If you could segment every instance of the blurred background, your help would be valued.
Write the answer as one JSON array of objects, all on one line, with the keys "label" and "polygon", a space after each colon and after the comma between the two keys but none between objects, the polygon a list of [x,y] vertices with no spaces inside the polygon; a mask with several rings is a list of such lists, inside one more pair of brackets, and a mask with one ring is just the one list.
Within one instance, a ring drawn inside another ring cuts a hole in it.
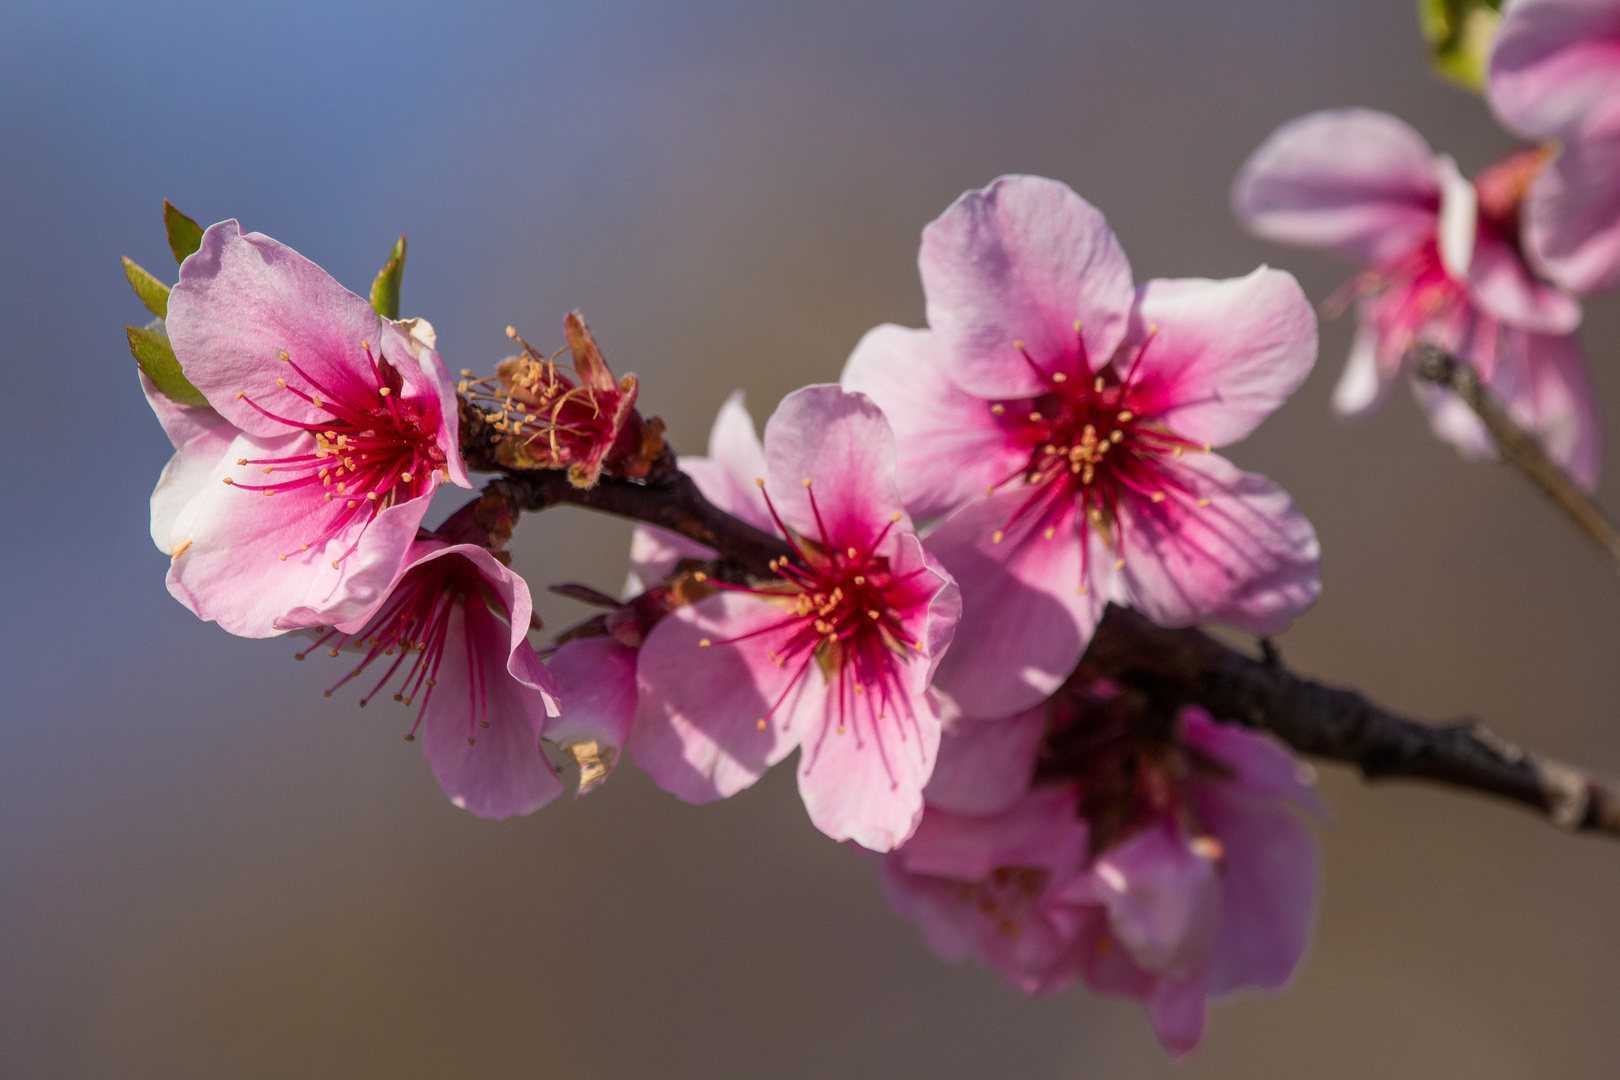
[{"label": "blurred background", "polygon": [[[430,317],[450,366],[490,370],[513,322],[534,342],[560,345],[563,312],[581,306],[617,370],[635,370],[678,447],[700,452],[715,409],[741,386],[759,422],[797,385],[834,379],[861,332],[882,320],[921,325],[918,231],[961,191],[1013,170],[1060,177],[1108,213],[1139,276],[1234,276],[1264,260],[1293,270],[1318,302],[1350,271],[1322,257],[1251,241],[1228,216],[1227,189],[1239,164],[1277,124],[1310,109],[1358,104],[1397,112],[1472,171],[1513,145],[1480,103],[1429,75],[1411,0],[1130,0],[1047,4],[983,3],[256,5],[7,4],[0,8],[0,305],[7,326],[0,440],[0,1075],[7,1077],[825,1077],[1576,1078],[1620,1072],[1620,846],[1564,835],[1510,806],[1413,785],[1368,786],[1335,766],[1322,769],[1326,892],[1314,947],[1291,992],[1216,1007],[1205,1047],[1185,1066],[1167,1062],[1136,1005],[1075,990],[1049,1001],[1022,999],[986,969],[941,963],[883,903],[873,862],[814,831],[786,766],[724,805],[686,807],[626,767],[596,795],[503,824],[478,821],[445,802],[397,714],[321,696],[328,672],[293,662],[294,642],[234,640],[171,601],[147,529],[147,497],[170,448],[142,401],[120,327],[146,318],[119,271],[121,253],[173,280],[159,214],[163,196],[205,224],[229,216],[292,245],[362,293],[402,229],[410,235],[403,313]],[[1322,363],[1300,395],[1231,456],[1285,484],[1317,525],[1325,550],[1326,595],[1279,643],[1293,666],[1427,718],[1480,715],[1506,735],[1612,774],[1620,772],[1620,581],[1516,474],[1464,463],[1430,436],[1406,394],[1365,426],[1334,422],[1327,401],[1350,338],[1344,322],[1324,325]],[[617,590],[630,528],[566,508],[523,522],[514,563],[534,587],[571,579]],[[1620,299],[1591,304],[1584,331],[1607,416],[1620,423]],[[554,630],[585,612],[549,596],[540,611]],[[1600,494],[1620,512],[1620,450]]]}]

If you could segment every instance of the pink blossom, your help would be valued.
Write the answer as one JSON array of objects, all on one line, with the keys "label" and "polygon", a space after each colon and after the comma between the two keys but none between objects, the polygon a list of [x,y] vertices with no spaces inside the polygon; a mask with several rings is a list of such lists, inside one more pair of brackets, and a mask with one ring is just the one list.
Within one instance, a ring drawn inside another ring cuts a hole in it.
[{"label": "pink blossom", "polygon": [[[1054,994],[1082,978],[1095,990],[1140,998],[1165,1048],[1181,1056],[1203,1037],[1206,998],[1248,987],[1276,990],[1289,980],[1308,944],[1319,886],[1316,850],[1309,834],[1290,807],[1320,812],[1305,771],[1271,739],[1215,722],[1198,708],[1182,709],[1177,749],[1134,747],[1129,758],[1103,751],[1091,762],[1091,776],[1036,785],[1013,807],[993,816],[973,816],[929,807],[912,840],[883,859],[886,889],[893,908],[919,924],[932,948],[947,959],[977,958],[1027,994]],[[1142,780],[1125,791],[1125,824],[1120,826],[1119,769],[1127,762]]]},{"label": "pink blossom", "polygon": [[181,367],[212,408],[186,411],[159,410],[177,450],[154,497],[154,537],[170,556],[169,591],[194,612],[234,633],[261,638],[297,628],[364,620],[381,602],[404,562],[435,488],[443,477],[467,487],[457,441],[457,406],[453,385],[425,324],[380,320],[365,300],[344,289],[316,265],[276,241],[225,221],[206,230],[199,250],[185,261],[169,301],[167,329]]},{"label": "pink blossom", "polygon": [[899,446],[900,484],[909,510],[922,517],[951,513],[926,542],[962,587],[963,630],[939,671],[939,683],[969,717],[1007,716],[1045,699],[1073,669],[1108,601],[1130,604],[1167,626],[1217,619],[1263,634],[1279,631],[1317,596],[1319,552],[1313,530],[1282,489],[1208,451],[1244,437],[1297,388],[1315,362],[1315,316],[1290,275],[1263,268],[1240,280],[1157,280],[1133,288],[1129,264],[1099,211],[1058,181],[1013,175],[966,194],[924,231],[920,260],[930,329],[881,326],[866,335],[848,361],[842,384],[872,396],[891,419]]},{"label": "pink blossom", "polygon": [[1531,137],[1562,139],[1561,151],[1530,192],[1525,206],[1527,244],[1552,277],[1580,295],[1620,284],[1620,3],[1615,0],[1519,0],[1507,7],[1493,46],[1488,75],[1488,97],[1499,118],[1509,126]]},{"label": "pink blossom", "polygon": [[[1394,117],[1366,110],[1348,109],[1309,114],[1281,127],[1246,163],[1233,188],[1234,212],[1253,232],[1269,239],[1323,248],[1367,266],[1341,293],[1341,301],[1358,300],[1358,331],[1333,401],[1338,412],[1356,417],[1380,406],[1415,344],[1429,342],[1469,361],[1522,425],[1539,435],[1549,451],[1589,488],[1596,480],[1601,448],[1600,424],[1574,330],[1582,314],[1575,299],[1540,278],[1521,253],[1520,212],[1526,190],[1546,165],[1546,153],[1535,149],[1509,156],[1469,183],[1448,158],[1435,155],[1419,134]],[[1471,457],[1493,454],[1494,446],[1477,418],[1450,392],[1420,386],[1418,392],[1436,432]]]},{"label": "pink blossom", "polygon": [[637,700],[637,650],[610,636],[577,638],[564,643],[547,662],[566,707],[560,716],[547,724],[545,739],[569,755],[580,771],[576,796],[590,793],[603,783],[618,763],[635,715]]},{"label": "pink blossom", "polygon": [[882,851],[901,843],[915,829],[941,733],[938,706],[926,689],[958,619],[957,591],[949,577],[923,549],[901,504],[895,478],[894,441],[886,421],[872,401],[834,386],[811,386],[788,395],[766,426],[764,478],[758,480],[774,522],[793,547],[796,561],[777,566],[779,580],[753,589],[716,584],[717,593],[674,611],[654,627],[641,648],[638,670],[640,709],[629,743],[634,759],[661,787],[690,802],[702,803],[733,795],[799,747],[799,788],[812,821],[826,834]]},{"label": "pink blossom", "polygon": [[[761,488],[754,481],[766,473],[765,453],[744,402],[743,393],[737,390],[724,403],[710,432],[707,457],[680,456],[679,468],[690,476],[709,502],[756,527],[770,532],[774,526]],[[682,559],[712,560],[717,556],[713,550],[679,534],[648,525],[638,525],[632,537],[630,574],[625,595],[634,595],[652,587],[673,571]]]},{"label": "pink blossom", "polygon": [[407,741],[422,735],[424,753],[443,790],[455,805],[483,818],[500,818],[529,813],[555,798],[563,788],[539,745],[549,719],[558,717],[559,682],[527,643],[533,606],[527,584],[486,547],[470,543],[452,543],[431,534],[413,543],[398,580],[377,612],[327,629],[298,660],[322,648],[333,658],[357,652],[360,661],[325,693],[329,695],[375,666],[383,671],[359,702],[363,706],[394,684],[393,700],[417,707]]}]

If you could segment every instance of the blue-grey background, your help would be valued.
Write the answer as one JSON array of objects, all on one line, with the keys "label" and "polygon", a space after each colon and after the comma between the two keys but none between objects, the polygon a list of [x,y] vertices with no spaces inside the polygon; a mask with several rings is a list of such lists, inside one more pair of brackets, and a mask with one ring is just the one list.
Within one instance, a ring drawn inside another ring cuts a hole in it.
[{"label": "blue-grey background", "polygon": [[[1620,847],[1561,835],[1518,809],[1410,785],[1369,788],[1337,768],[1324,768],[1326,898],[1313,951],[1291,994],[1217,1007],[1205,1048],[1185,1067],[1168,1065],[1135,1005],[1079,991],[1028,1001],[979,968],[941,963],[883,905],[872,864],[809,826],[786,768],[722,806],[684,807],[626,768],[593,797],[504,824],[480,822],[446,804],[395,714],[320,696],[327,672],[292,662],[292,642],[234,640],[169,599],[145,504],[169,447],[141,400],[120,327],[145,318],[119,273],[121,253],[172,279],[158,212],[165,196],[205,223],[230,216],[293,245],[362,292],[400,231],[410,233],[404,312],[431,318],[451,367],[490,368],[513,322],[533,341],[560,343],[563,312],[582,306],[618,370],[635,370],[678,447],[700,449],[715,408],[740,385],[761,421],[787,390],[834,377],[861,332],[881,321],[922,322],[914,256],[919,229],[961,191],[1013,170],[1058,176],[1107,211],[1141,277],[1242,274],[1263,260],[1292,269],[1319,300],[1348,272],[1325,258],[1250,241],[1227,216],[1227,185],[1243,158],[1278,124],[1306,110],[1357,103],[1397,111],[1472,170],[1511,145],[1477,102],[1426,71],[1410,0],[1122,0],[1106,3],[247,5],[7,4],[0,8],[0,514],[0,1077],[886,1077],[1579,1078],[1620,1071]],[[1325,326],[1322,364],[1302,393],[1232,456],[1286,484],[1318,526],[1326,551],[1324,600],[1280,642],[1292,664],[1424,716],[1483,715],[1508,736],[1620,773],[1620,582],[1523,481],[1500,468],[1464,465],[1429,437],[1406,397],[1360,428],[1330,420],[1326,400],[1349,339],[1343,323]],[[561,510],[523,523],[514,563],[532,582],[620,583],[627,526]],[[1620,416],[1620,301],[1591,304],[1585,332],[1606,412]],[[541,612],[554,628],[580,613],[549,597]],[[1601,495],[1620,510],[1619,453]]]}]

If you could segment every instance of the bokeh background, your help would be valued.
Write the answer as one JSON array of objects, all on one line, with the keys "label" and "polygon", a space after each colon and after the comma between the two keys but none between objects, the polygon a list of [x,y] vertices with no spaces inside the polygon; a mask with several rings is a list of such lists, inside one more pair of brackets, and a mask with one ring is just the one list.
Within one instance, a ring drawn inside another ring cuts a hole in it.
[{"label": "bokeh background", "polygon": [[[1326,766],[1325,900],[1312,953],[1291,992],[1217,1007],[1205,1048],[1182,1067],[1167,1063],[1136,1005],[1078,991],[1027,1001],[986,970],[942,963],[883,905],[872,861],[817,834],[803,815],[788,766],[721,806],[685,807],[627,767],[591,798],[503,824],[478,821],[446,804],[396,713],[321,695],[328,673],[292,660],[293,642],[232,640],[167,597],[145,500],[170,449],[142,401],[120,327],[145,318],[118,270],[121,253],[172,279],[158,212],[164,195],[204,223],[233,216],[296,247],[362,292],[402,229],[411,237],[403,307],[434,321],[449,364],[488,370],[514,322],[534,341],[560,344],[563,312],[583,307],[618,370],[635,370],[678,447],[699,451],[716,407],[741,386],[760,422],[791,388],[835,378],[860,333],[878,322],[922,323],[914,259],[919,230],[961,191],[1013,170],[1062,178],[1107,212],[1139,276],[1234,276],[1264,260],[1293,270],[1320,301],[1348,272],[1325,258],[1253,242],[1228,217],[1227,190],[1240,161],[1278,124],[1309,109],[1360,103],[1397,112],[1473,170],[1512,145],[1477,100],[1430,77],[1410,0],[1133,0],[1046,4],[980,3],[289,5],[7,4],[0,8],[0,457],[0,1075],[7,1077],[908,1077],[1577,1078],[1620,1071],[1620,849],[1481,799],[1407,785],[1372,786]],[[1325,325],[1321,365],[1301,393],[1232,456],[1282,481],[1316,523],[1326,551],[1324,599],[1280,643],[1291,664],[1427,718],[1471,713],[1544,750],[1620,774],[1620,581],[1519,477],[1464,463],[1430,437],[1405,395],[1369,424],[1348,428],[1327,413],[1350,328]],[[629,527],[565,509],[523,522],[514,563],[537,588],[566,579],[617,589]],[[1620,300],[1592,303],[1584,331],[1606,412],[1620,417]],[[1620,453],[1610,452],[1602,497],[1620,510]],[[551,596],[540,607],[552,629],[584,613]]]}]

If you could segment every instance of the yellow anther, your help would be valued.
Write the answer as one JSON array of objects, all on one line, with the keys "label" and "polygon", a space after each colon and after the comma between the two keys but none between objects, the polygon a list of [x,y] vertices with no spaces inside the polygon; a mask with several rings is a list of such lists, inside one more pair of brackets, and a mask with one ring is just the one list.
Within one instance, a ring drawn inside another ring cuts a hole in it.
[{"label": "yellow anther", "polygon": [[694,579],[699,582],[705,582],[709,579],[704,572],[699,571],[694,573]]},{"label": "yellow anther", "polygon": [[903,514],[896,512],[891,515],[891,522],[898,523],[901,519]]},{"label": "yellow anther", "polygon": [[1123,431],[1116,429],[1111,433],[1110,438],[1112,442],[1117,443],[1123,440],[1124,436]]},{"label": "yellow anther", "polygon": [[280,360],[290,362],[290,354],[285,350],[278,351],[278,357]]},{"label": "yellow anther", "polygon": [[236,463],[239,467],[248,464],[248,459],[242,458],[244,459],[238,459]]},{"label": "yellow anther", "polygon": [[265,489],[263,493],[266,497],[272,496],[275,493],[273,489]]},{"label": "yellow anther", "polygon": [[1083,321],[1080,320],[1076,320],[1073,325],[1076,332],[1081,332],[1083,328]]},{"label": "yellow anther", "polygon": [[337,658],[340,654],[338,648],[332,648],[328,650],[328,656],[332,658]]},{"label": "yellow anther", "polygon": [[340,570],[340,564],[338,560],[334,560],[331,564],[333,570]]},{"label": "yellow anther", "polygon": [[270,474],[273,470],[273,466],[266,465],[261,471],[265,474]]},{"label": "yellow anther", "polygon": [[1207,498],[1203,498],[1198,500],[1198,506],[1202,508],[1210,505],[1210,500]]},{"label": "yellow anther", "polygon": [[994,485],[990,485],[986,487],[985,492],[986,496],[993,495],[995,490]]},{"label": "yellow anther", "polygon": [[277,386],[281,388],[286,388],[287,384],[285,380],[277,377],[276,382]]},{"label": "yellow anther", "polygon": [[712,646],[712,641],[707,638],[702,638],[699,643],[700,647],[704,647],[706,648]]},{"label": "yellow anther", "polygon": [[1133,414],[1128,410],[1123,410],[1116,416],[1119,423],[1129,423],[1133,418]]},{"label": "yellow anther", "polygon": [[1021,351],[1025,348],[1025,343],[1021,340],[1015,339],[1013,343],[1014,348]]},{"label": "yellow anther", "polygon": [[1044,530],[1044,538],[1048,540],[1053,539],[1055,535],[1055,527],[1049,527]]},{"label": "yellow anther", "polygon": [[1157,324],[1150,324],[1148,328],[1148,332],[1150,335],[1155,334],[1158,332]]},{"label": "yellow anther", "polygon": [[517,336],[517,332],[514,326],[508,325],[505,330],[506,336],[510,339],[515,339]]},{"label": "yellow anther", "polygon": [[994,415],[1002,415],[1005,411],[1004,406],[998,403],[991,405],[990,410]]},{"label": "yellow anther", "polygon": [[1062,383],[1067,381],[1067,374],[1060,372],[1052,374],[1052,380],[1056,383]]},{"label": "yellow anther", "polygon": [[870,608],[867,612],[869,617],[875,620],[880,619],[880,613],[876,610]]},{"label": "yellow anther", "polygon": [[1116,560],[1115,565],[1115,570],[1122,569],[1125,564],[1125,560],[1121,557]]},{"label": "yellow anther", "polygon": [[386,397],[390,395],[392,391],[387,387],[381,387],[379,391],[380,396]]},{"label": "yellow anther", "polygon": [[1086,595],[1088,591],[1087,587],[1082,585],[1077,588],[1077,593],[1080,595]]},{"label": "yellow anther", "polygon": [[1000,543],[1004,538],[1005,533],[1001,530],[996,530],[992,535],[992,539],[993,543]]},{"label": "yellow anther", "polygon": [[1166,497],[1165,493],[1161,492],[1153,492],[1150,497],[1150,501],[1154,503],[1162,502]]},{"label": "yellow anther", "polygon": [[288,557],[286,554],[280,554],[278,557],[280,561],[286,561]]},{"label": "yellow anther", "polygon": [[803,478],[801,482],[804,487],[809,488],[812,486],[812,482],[810,478]]},{"label": "yellow anther", "polygon": [[1094,391],[1100,393],[1104,387],[1104,378],[1099,374],[1094,380]]},{"label": "yellow anther", "polygon": [[1172,452],[1172,457],[1175,458],[1181,457],[1184,449],[1180,446],[1176,446]]},{"label": "yellow anther", "polygon": [[1029,415],[1029,420],[1036,423],[1042,419],[1041,414],[1037,411],[1031,411]]},{"label": "yellow anther", "polygon": [[844,734],[846,729],[841,723],[836,730],[836,734],[840,735]]},{"label": "yellow anther", "polygon": [[853,547],[849,547],[847,550],[847,555],[850,559],[854,559],[858,557],[857,549]]},{"label": "yellow anther", "polygon": [[235,394],[235,399],[241,399],[245,397],[245,391],[239,391]]},{"label": "yellow anther", "polygon": [[758,730],[762,731],[766,730],[767,722],[763,717],[757,721],[757,726]]},{"label": "yellow anther", "polygon": [[858,575],[853,579],[853,583],[858,586],[865,584],[866,578],[862,575]]}]

